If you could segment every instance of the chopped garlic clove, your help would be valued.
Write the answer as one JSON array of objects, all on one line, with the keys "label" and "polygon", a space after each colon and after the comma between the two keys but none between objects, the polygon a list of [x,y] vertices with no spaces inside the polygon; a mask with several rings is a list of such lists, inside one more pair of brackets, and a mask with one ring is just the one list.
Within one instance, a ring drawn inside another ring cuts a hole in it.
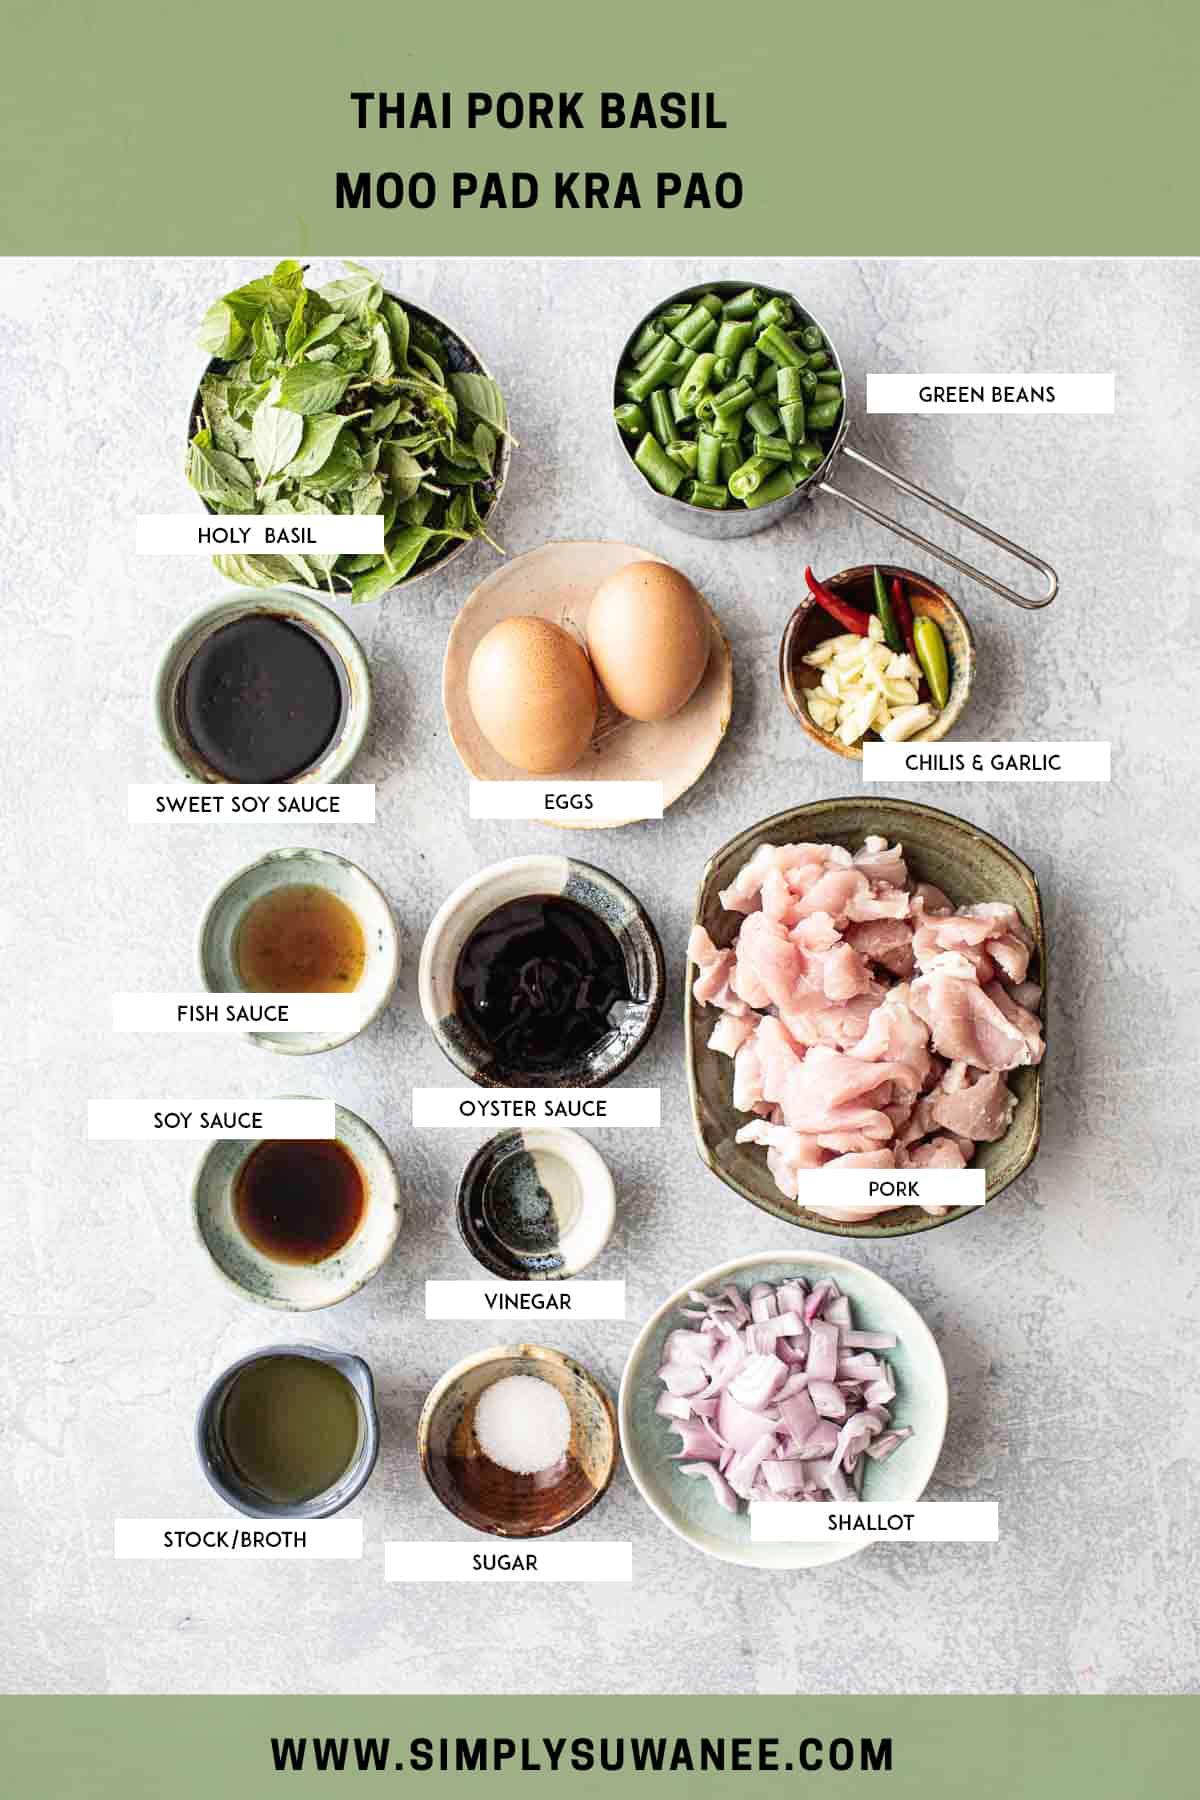
[{"label": "chopped garlic clove", "polygon": [[880,734],[888,742],[905,741],[932,723],[936,715],[933,707],[928,702],[904,708],[896,712],[889,723]]}]

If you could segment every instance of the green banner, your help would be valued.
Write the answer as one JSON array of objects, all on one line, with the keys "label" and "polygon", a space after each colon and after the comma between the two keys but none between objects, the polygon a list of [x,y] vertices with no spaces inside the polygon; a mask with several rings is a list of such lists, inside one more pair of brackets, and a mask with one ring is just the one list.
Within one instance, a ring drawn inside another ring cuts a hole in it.
[{"label": "green banner", "polygon": [[166,1698],[104,1697],[0,1700],[6,1793],[19,1800],[47,1794],[59,1800],[125,1800],[152,1795],[178,1800],[260,1800],[264,1792],[309,1792],[363,1777],[371,1793],[394,1784],[401,1790],[484,1793],[492,1800],[539,1790],[569,1793],[585,1800],[657,1781],[680,1793],[736,1797],[815,1793],[920,1800],[970,1795],[972,1800],[1123,1800],[1142,1792],[1169,1800],[1195,1791],[1195,1750],[1200,1708],[1194,1698],[814,1696],[784,1697],[258,1697]]},{"label": "green banner", "polygon": [[1178,254],[1196,250],[1194,72],[1200,14],[1190,0],[1150,0],[1135,12],[1113,0],[1013,0],[997,11],[946,0],[859,0],[853,7],[747,9],[701,0],[684,9],[613,0],[593,9],[556,4],[416,6],[361,0],[352,9],[296,0],[281,10],[219,0],[188,8],[155,0],[11,0],[6,21],[0,139],[6,194],[0,250],[41,254],[340,254],[719,254]]}]

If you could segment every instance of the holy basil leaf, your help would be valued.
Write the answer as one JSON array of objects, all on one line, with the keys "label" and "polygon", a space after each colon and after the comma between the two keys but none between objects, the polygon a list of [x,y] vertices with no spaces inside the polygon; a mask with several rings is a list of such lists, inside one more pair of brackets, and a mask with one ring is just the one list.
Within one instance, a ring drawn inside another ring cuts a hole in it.
[{"label": "holy basil leaf", "polygon": [[385,294],[380,305],[380,312],[387,326],[391,341],[396,368],[403,370],[408,366],[410,331],[408,315],[398,301]]},{"label": "holy basil leaf", "polygon": [[348,374],[328,364],[304,362],[286,369],[281,381],[280,404],[295,412],[306,415],[327,412],[336,407],[343,397],[350,378]]},{"label": "holy basil leaf", "polygon": [[322,298],[335,310],[353,317],[363,316],[368,310],[377,309],[382,296],[382,288],[376,277],[362,265],[346,260],[343,266],[351,273],[319,290]]},{"label": "holy basil leaf", "polygon": [[263,554],[223,554],[213,557],[214,567],[223,575],[242,586],[270,588],[293,579],[293,572],[286,558]]},{"label": "holy basil leaf", "polygon": [[245,460],[252,455],[251,433],[234,415],[231,403],[232,384],[228,378],[214,373],[205,376],[200,385],[200,399],[205,421],[210,430],[212,445]]},{"label": "holy basil leaf", "polygon": [[196,434],[189,447],[188,478],[192,486],[203,498],[211,503],[249,511],[254,511],[254,489],[250,475],[236,456],[212,446],[210,431],[204,429]]},{"label": "holy basil leaf", "polygon": [[327,461],[347,420],[345,416],[336,414],[323,414],[301,420],[303,434],[299,448],[284,471],[286,476],[299,479],[315,474]]},{"label": "holy basil leaf", "polygon": [[260,405],[254,415],[252,430],[253,455],[260,480],[265,481],[286,466],[297,453],[305,428],[305,422],[297,412],[282,407],[277,392]]},{"label": "holy basil leaf", "polygon": [[228,302],[222,299],[213,303],[203,317],[199,335],[199,347],[212,357],[231,361],[246,340],[246,329]]},{"label": "holy basil leaf", "polygon": [[490,426],[481,421],[475,425],[472,437],[472,448],[477,461],[489,475],[493,472],[497,445],[496,437]]},{"label": "holy basil leaf", "polygon": [[451,373],[449,380],[450,389],[462,408],[500,434],[507,433],[506,409],[498,386],[490,377],[476,373]]}]

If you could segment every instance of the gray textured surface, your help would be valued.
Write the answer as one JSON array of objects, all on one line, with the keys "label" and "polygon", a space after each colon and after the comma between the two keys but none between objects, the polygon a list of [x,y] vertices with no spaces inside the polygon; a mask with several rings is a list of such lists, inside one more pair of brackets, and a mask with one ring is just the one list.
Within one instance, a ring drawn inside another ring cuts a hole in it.
[{"label": "gray textured surface", "polygon": [[[409,1088],[450,1076],[420,1020],[413,985],[422,930],[444,893],[481,863],[545,846],[542,827],[470,824],[464,779],[441,725],[437,675],[449,623],[493,553],[475,546],[444,579],[354,617],[375,674],[379,721],[356,773],[379,783],[380,824],[320,833],[318,841],[360,860],[391,896],[406,944],[402,988],[384,1021],[353,1045],[302,1065],[303,1087],[351,1105],[383,1132],[399,1163],[409,1215],[394,1261],[361,1295],[304,1323],[302,1335],[365,1353],[381,1385],[385,1450],[363,1507],[368,1551],[361,1565],[113,1564],[113,1517],[215,1512],[189,1444],[194,1406],[213,1373],[249,1347],[294,1336],[297,1327],[228,1293],[191,1237],[186,1194],[196,1147],[84,1143],[87,1096],[253,1096],[295,1089],[297,1068],[231,1039],[114,1038],[107,1022],[112,990],[186,986],[200,907],[228,869],[302,830],[125,824],[126,782],[171,778],[149,726],[149,681],[158,650],[182,615],[222,585],[199,561],[134,556],[133,513],[187,509],[180,457],[202,306],[261,264],[38,262],[0,267],[6,676],[5,1127],[0,1250],[5,1276],[0,1544],[7,1598],[0,1686],[35,1690],[1168,1691],[1196,1685],[1198,1532],[1194,849],[1195,475],[1200,449],[1200,273],[1195,264],[760,263],[755,278],[796,288],[836,335],[860,402],[867,368],[1118,369],[1115,418],[863,421],[857,441],[1045,554],[1063,572],[1062,598],[1039,618],[956,583],[980,639],[979,691],[962,729],[972,736],[1112,737],[1112,787],[924,787],[916,795],[986,825],[1033,863],[1044,886],[1054,966],[1045,1142],[1035,1167],[993,1210],[922,1238],[862,1253],[920,1307],[941,1341],[952,1381],[951,1421],[934,1495],[1000,1499],[999,1546],[874,1547],[849,1563],[773,1581],[706,1561],[665,1532],[622,1474],[586,1530],[635,1541],[636,1588],[384,1587],[381,1541],[453,1530],[418,1474],[413,1429],[426,1388],[451,1361],[493,1337],[489,1325],[424,1325],[422,1280],[475,1274],[453,1228],[452,1189],[475,1135],[408,1128]],[[712,264],[388,264],[394,285],[461,326],[495,364],[522,443],[498,526],[512,552],[556,536],[627,537],[680,562],[717,606],[734,645],[736,700],[731,735],[706,780],[661,823],[562,840],[629,881],[661,926],[673,975],[667,1017],[633,1078],[663,1086],[664,1129],[597,1136],[618,1178],[619,1230],[596,1273],[629,1281],[629,1324],[558,1324],[547,1333],[615,1385],[638,1321],[682,1278],[729,1254],[813,1242],[765,1219],[702,1170],[689,1141],[678,1006],[686,921],[704,858],[736,830],[794,801],[844,791],[855,777],[803,741],[776,687],[777,642],[808,557],[823,571],[898,552],[882,534],[824,499],[765,536],[719,547],[657,529],[609,466],[606,381],[622,329],[663,292],[712,272]]]}]

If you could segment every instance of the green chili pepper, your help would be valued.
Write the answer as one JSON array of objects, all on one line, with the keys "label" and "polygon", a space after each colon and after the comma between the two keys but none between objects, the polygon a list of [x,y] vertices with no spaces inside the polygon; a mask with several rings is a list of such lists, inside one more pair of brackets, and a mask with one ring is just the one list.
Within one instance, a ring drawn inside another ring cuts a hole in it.
[{"label": "green chili pepper", "polygon": [[887,593],[884,577],[877,565],[873,571],[875,609],[883,630],[885,642],[893,652],[903,653],[905,649],[904,639],[890,599]]},{"label": "green chili pepper", "polygon": [[949,671],[945,640],[936,622],[926,615],[915,618],[913,626],[914,643],[917,659],[928,684],[934,703],[940,710],[946,706],[949,696]]},{"label": "green chili pepper", "polygon": [[645,415],[641,407],[633,403],[625,403],[616,407],[614,413],[615,422],[624,435],[641,437],[645,433],[647,426]]},{"label": "green chili pepper", "polygon": [[635,465],[652,485],[660,492],[669,497],[673,496],[684,479],[684,469],[670,457],[652,434],[648,432],[638,444],[634,457]]}]

